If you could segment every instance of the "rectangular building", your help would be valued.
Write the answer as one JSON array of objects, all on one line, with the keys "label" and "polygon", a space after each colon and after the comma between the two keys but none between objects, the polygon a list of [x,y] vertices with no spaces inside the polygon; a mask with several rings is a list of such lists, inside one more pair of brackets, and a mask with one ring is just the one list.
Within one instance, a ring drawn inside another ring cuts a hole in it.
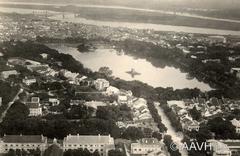
[{"label": "rectangular building", "polygon": [[162,152],[162,147],[163,147],[157,139],[153,138],[143,138],[143,139],[136,143],[132,143],[131,146],[131,154],[138,155],[147,155],[151,153],[151,155],[156,155],[156,156],[161,154]]},{"label": "rectangular building", "polygon": [[28,150],[39,149],[40,151],[44,151],[47,147],[47,138],[42,135],[4,135],[4,137],[0,139],[0,153],[7,153],[10,149],[17,150],[17,149],[22,150],[22,149],[27,151]]},{"label": "rectangular building", "polygon": [[89,150],[89,151],[93,153],[97,149],[101,156],[107,156],[109,150],[115,149],[114,143],[114,139],[109,135],[71,135],[71,134],[64,138],[63,143],[63,150],[66,151],[70,149],[78,149],[80,148],[85,149],[85,148]]}]

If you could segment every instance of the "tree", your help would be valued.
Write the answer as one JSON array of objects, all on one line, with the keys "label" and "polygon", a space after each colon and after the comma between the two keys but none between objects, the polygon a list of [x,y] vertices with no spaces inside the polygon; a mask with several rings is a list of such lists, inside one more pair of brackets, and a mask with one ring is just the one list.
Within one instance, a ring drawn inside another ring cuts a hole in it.
[{"label": "tree", "polygon": [[197,110],[196,106],[194,106],[194,108],[189,111],[189,112],[191,116],[194,120],[200,120],[202,116],[200,111]]},{"label": "tree", "polygon": [[176,150],[172,150],[172,145],[173,141],[171,136],[167,135],[165,135],[163,141],[166,146],[167,146],[168,150],[168,152],[169,152],[171,156],[181,156],[181,155],[178,149]]},{"label": "tree", "polygon": [[210,131],[215,133],[216,140],[217,139],[235,139],[237,137],[236,134],[235,128],[229,120],[225,120],[221,117],[217,117],[213,119],[210,119],[207,124],[208,127]]},{"label": "tree", "polygon": [[16,152],[12,149],[10,149],[6,155],[7,156],[16,156]]},{"label": "tree", "polygon": [[141,129],[134,127],[129,127],[123,132],[122,137],[126,139],[137,140],[143,138],[144,136],[143,131],[142,133]]},{"label": "tree", "polygon": [[112,69],[111,71],[109,67],[100,67],[98,71],[98,72],[103,74],[109,77],[111,76],[113,72],[112,73]]},{"label": "tree", "polygon": [[153,132],[152,137],[156,138],[157,140],[158,138],[158,141],[162,140],[162,134],[158,132]]},{"label": "tree", "polygon": [[24,104],[18,101],[16,101],[16,103],[15,101],[9,109],[4,120],[24,120],[28,117],[29,111],[28,107]]},{"label": "tree", "polygon": [[125,153],[122,152],[118,150],[111,150],[108,152],[108,156],[125,156]]}]

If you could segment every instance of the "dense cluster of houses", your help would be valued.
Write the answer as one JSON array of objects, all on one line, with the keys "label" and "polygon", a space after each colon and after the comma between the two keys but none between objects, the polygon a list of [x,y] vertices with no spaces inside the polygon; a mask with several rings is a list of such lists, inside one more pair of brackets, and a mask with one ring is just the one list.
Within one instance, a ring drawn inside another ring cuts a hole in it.
[{"label": "dense cluster of houses", "polygon": [[180,118],[180,122],[182,126],[183,130],[190,131],[198,131],[200,127],[200,123],[192,118],[188,111],[189,107],[186,106],[184,102],[185,101],[168,101],[168,107],[172,109],[175,114]]},{"label": "dense cluster of houses", "polygon": [[[215,116],[229,112],[233,110],[238,109],[240,108],[240,101],[236,100],[232,100],[225,98],[219,99],[214,97],[207,100],[203,98],[185,99],[184,99],[180,101],[168,101],[168,105],[179,118],[183,129],[189,131],[195,130],[198,131],[199,129],[199,121],[197,121],[193,120],[189,112],[191,109],[196,108],[196,110],[200,112],[202,117],[201,121],[206,120]],[[237,120],[236,119],[232,122],[238,131],[239,124]]]}]

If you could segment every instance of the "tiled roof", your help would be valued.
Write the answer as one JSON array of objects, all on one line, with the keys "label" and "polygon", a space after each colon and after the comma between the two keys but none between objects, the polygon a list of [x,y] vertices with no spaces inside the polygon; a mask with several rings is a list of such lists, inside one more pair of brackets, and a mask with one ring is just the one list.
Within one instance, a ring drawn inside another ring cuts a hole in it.
[{"label": "tiled roof", "polygon": [[114,142],[112,137],[111,139],[111,137],[107,135],[108,136],[104,135],[106,136],[100,135],[68,135],[68,136],[64,138],[64,142],[67,143],[71,143],[75,144],[73,143],[84,144],[96,144],[94,143],[103,144],[107,144],[111,143],[113,144]]},{"label": "tiled roof", "polygon": [[41,143],[45,142],[46,138],[41,135],[5,135],[2,140],[6,143]]},{"label": "tiled roof", "polygon": [[38,108],[40,107],[39,103],[34,103],[30,102],[26,104],[29,109],[30,109],[33,108],[31,109]]}]

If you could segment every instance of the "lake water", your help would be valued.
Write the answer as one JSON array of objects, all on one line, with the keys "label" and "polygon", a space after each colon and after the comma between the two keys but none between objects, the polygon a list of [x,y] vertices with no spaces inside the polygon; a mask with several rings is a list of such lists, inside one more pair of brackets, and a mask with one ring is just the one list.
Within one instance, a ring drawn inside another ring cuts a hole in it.
[{"label": "lake water", "polygon": [[[98,71],[100,67],[105,66],[109,67],[113,71],[113,75],[122,79],[130,81],[134,80],[138,80],[148,84],[154,87],[172,87],[176,89],[189,88],[198,88],[204,91],[212,90],[207,84],[200,82],[196,79],[189,80],[186,78],[187,74],[182,72],[178,69],[171,67],[159,68],[152,65],[151,63],[144,59],[136,59],[130,56],[126,55],[119,55],[115,50],[111,49],[97,49],[95,52],[81,53],[74,47],[61,44],[50,44],[49,47],[57,50],[61,53],[68,54],[72,55],[75,59],[79,61],[86,67],[94,71]],[[138,75],[133,78],[130,74],[125,72],[131,70],[133,68],[142,75]]]}]

